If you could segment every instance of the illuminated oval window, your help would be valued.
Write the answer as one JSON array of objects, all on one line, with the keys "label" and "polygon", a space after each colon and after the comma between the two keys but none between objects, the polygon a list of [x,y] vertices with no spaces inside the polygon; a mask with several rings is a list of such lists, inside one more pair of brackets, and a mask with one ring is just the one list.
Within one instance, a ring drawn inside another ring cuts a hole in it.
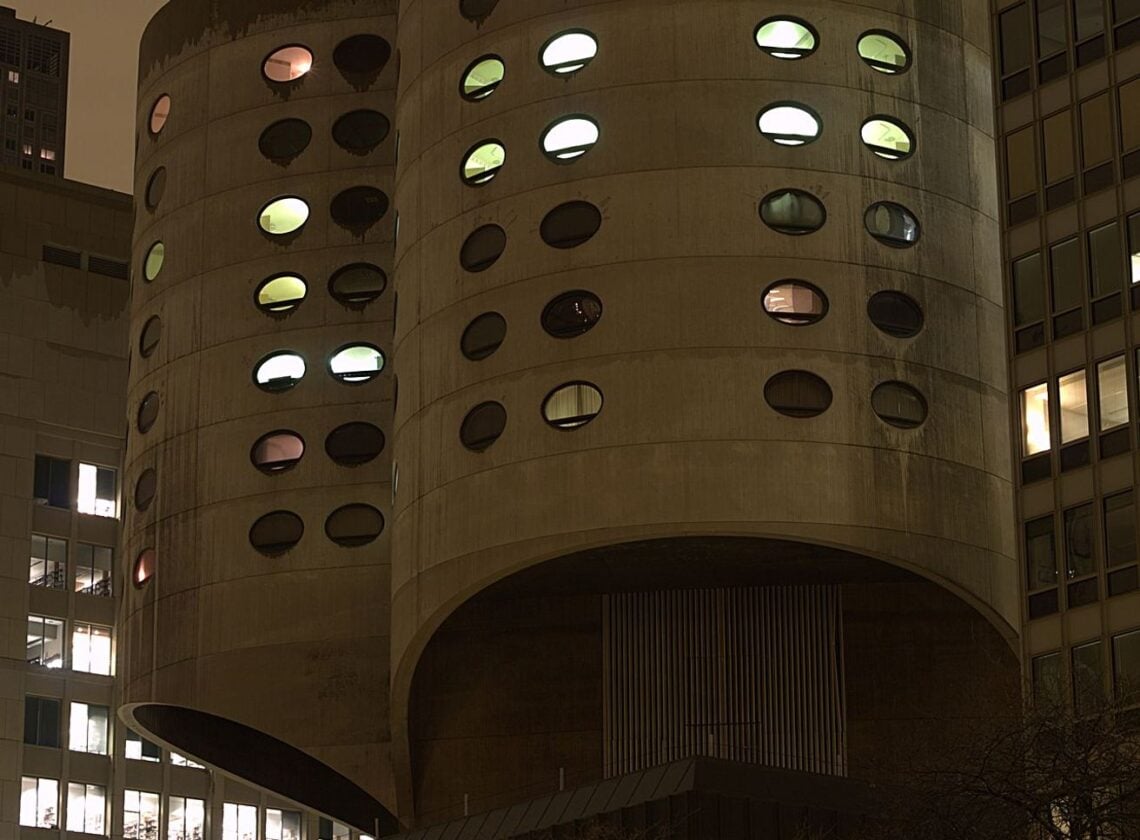
[{"label": "illuminated oval window", "polygon": [[468,236],[461,248],[460,255],[461,266],[468,272],[477,273],[489,268],[497,261],[504,251],[507,243],[507,237],[503,228],[495,224],[487,224],[478,228]]},{"label": "illuminated oval window", "polygon": [[796,189],[788,189],[770,193],[762,199],[760,206],[760,215],[765,224],[774,230],[789,235],[805,235],[820,229],[826,221],[826,212],[821,202],[814,196],[804,191]]},{"label": "illuminated oval window", "polygon": [[146,548],[137,556],[132,573],[132,582],[135,588],[142,588],[153,576],[156,564],[156,553],[154,548]]},{"label": "illuminated oval window", "polygon": [[913,142],[910,130],[900,122],[888,116],[874,116],[864,122],[861,129],[862,141],[875,155],[890,160],[899,160],[910,156],[913,151]]},{"label": "illuminated oval window", "polygon": [[770,286],[763,295],[763,306],[766,313],[779,322],[795,326],[810,325],[820,320],[827,314],[828,302],[824,294],[813,285],[799,280],[784,280]]},{"label": "illuminated oval window", "polygon": [[330,214],[334,222],[340,226],[353,231],[364,231],[378,222],[385,214],[389,207],[389,200],[387,195],[379,189],[369,186],[354,186],[337,194],[330,203]]},{"label": "illuminated oval window", "polygon": [[339,268],[330,278],[328,288],[330,295],[341,304],[356,308],[362,308],[377,298],[386,290],[387,276],[379,267],[369,263],[354,263]]},{"label": "illuminated oval window", "polygon": [[285,83],[291,82],[302,77],[311,70],[313,62],[313,56],[310,50],[300,45],[289,45],[276,50],[265,59],[263,65],[263,72],[266,78],[272,82]]},{"label": "illuminated oval window", "polygon": [[163,266],[164,260],[164,244],[160,241],[152,244],[144,258],[143,273],[144,278],[148,283],[157,278]]},{"label": "illuminated oval window", "polygon": [[460,93],[463,98],[470,101],[478,101],[491,95],[502,81],[505,75],[505,64],[498,55],[488,55],[478,58],[465,69],[460,86]]},{"label": "illuminated oval window", "polygon": [[388,41],[382,37],[369,33],[361,33],[342,40],[335,48],[333,54],[333,63],[344,76],[351,81],[355,78],[376,77],[390,59],[392,50]]},{"label": "illuminated oval window", "polygon": [[169,116],[171,105],[171,98],[168,94],[163,94],[155,101],[150,112],[149,119],[149,131],[152,136],[157,136],[164,128],[167,122]]},{"label": "illuminated oval window", "polygon": [[145,395],[140,403],[137,415],[137,428],[140,433],[146,433],[152,428],[157,419],[160,406],[160,399],[157,392],[151,391]]},{"label": "illuminated oval window", "polygon": [[302,119],[288,118],[272,123],[261,133],[258,143],[259,150],[264,157],[275,162],[282,163],[290,161],[298,156],[308,147],[312,137],[312,130],[309,124]]},{"label": "illuminated oval window", "polygon": [[544,133],[542,139],[542,148],[548,159],[560,163],[568,163],[582,156],[597,143],[599,136],[599,129],[594,121],[586,117],[566,117],[552,124]]},{"label": "illuminated oval window", "polygon": [[909,49],[900,38],[892,33],[882,30],[874,30],[864,33],[858,40],[857,47],[860,57],[870,66],[880,72],[887,74],[900,74],[909,69],[911,58]]},{"label": "illuminated oval window", "polygon": [[503,433],[507,420],[505,408],[499,402],[486,402],[472,408],[465,417],[460,427],[460,439],[465,448],[472,451],[481,452],[489,448]]},{"label": "illuminated oval window", "polygon": [[759,130],[764,137],[779,145],[796,146],[803,145],[816,139],[821,134],[821,119],[814,111],[798,103],[774,103],[759,113],[757,120]]},{"label": "illuminated oval window", "polygon": [[603,403],[602,392],[592,384],[584,382],[573,382],[560,386],[549,394],[545,399],[542,406],[542,414],[547,423],[553,427],[564,430],[577,429],[589,423],[600,413]]},{"label": "illuminated oval window", "polygon": [[761,22],[755,30],[754,37],[757,46],[766,53],[776,58],[788,60],[800,59],[813,53],[818,46],[819,38],[813,27],[798,18],[784,17],[782,18],[769,18]]},{"label": "illuminated oval window", "polygon": [[167,177],[167,172],[165,167],[159,167],[152,174],[148,180],[145,191],[145,202],[148,209],[152,210],[156,209],[164,194]]},{"label": "illuminated oval window", "polygon": [[270,392],[281,392],[291,389],[304,377],[306,369],[305,361],[300,355],[286,351],[280,351],[263,358],[255,367],[254,379],[257,385],[263,390]]},{"label": "illuminated oval window", "polygon": [[252,445],[250,457],[255,467],[265,473],[270,474],[285,471],[296,465],[301,459],[305,450],[304,440],[294,432],[289,430],[278,430],[262,436]]},{"label": "illuminated oval window", "polygon": [[460,0],[459,6],[461,15],[468,20],[479,23],[489,16],[496,6],[499,0]]},{"label": "illuminated oval window", "polygon": [[585,30],[570,30],[556,35],[546,42],[540,50],[540,63],[546,71],[555,75],[567,75],[572,74],[584,68],[596,57],[598,49],[597,41],[593,34]]},{"label": "illuminated oval window", "polygon": [[342,506],[331,513],[326,520],[325,531],[329,539],[340,546],[355,547],[365,545],[376,539],[384,529],[384,519],[380,511],[368,504],[356,503]]},{"label": "illuminated oval window", "polygon": [[485,184],[494,178],[505,162],[505,148],[498,140],[485,140],[469,149],[465,156],[461,171],[462,180],[466,185],[475,186]]},{"label": "illuminated oval window", "polygon": [[905,383],[894,381],[880,383],[872,392],[871,407],[883,421],[898,428],[911,429],[918,427],[926,420],[928,408],[925,398],[917,389]]},{"label": "illuminated oval window", "polygon": [[141,332],[139,342],[139,349],[140,355],[144,358],[149,357],[155,350],[161,338],[162,330],[162,320],[156,315],[147,320]]},{"label": "illuminated oval window", "polygon": [[547,213],[540,225],[540,234],[545,243],[556,248],[567,249],[579,246],[587,241],[596,234],[600,227],[602,220],[601,212],[595,205],[584,201],[570,201],[556,207]]},{"label": "illuminated oval window", "polygon": [[913,213],[901,205],[891,202],[878,202],[868,207],[864,216],[865,227],[870,234],[879,241],[889,246],[897,248],[907,248],[916,244],[920,236],[920,225]]},{"label": "illuminated oval window", "polygon": [[918,334],[924,326],[924,313],[916,301],[904,293],[892,290],[885,290],[875,294],[868,300],[867,309],[868,316],[874,325],[883,332],[895,338],[909,338]]},{"label": "illuminated oval window", "polygon": [[135,488],[134,501],[136,509],[141,512],[146,511],[153,501],[157,491],[157,474],[153,468],[147,468],[140,475],[136,482]]},{"label": "illuminated oval window", "polygon": [[541,318],[542,327],[550,335],[557,338],[567,339],[579,336],[591,330],[601,318],[603,309],[600,299],[588,291],[577,290],[564,293],[551,300],[544,309]]},{"label": "illuminated oval window", "polygon": [[295,196],[286,196],[275,199],[264,206],[258,214],[258,222],[261,229],[268,234],[278,236],[289,234],[298,231],[307,222],[309,215],[309,205],[302,199]]},{"label": "illuminated oval window", "polygon": [[341,425],[331,431],[325,441],[325,450],[330,459],[339,465],[356,466],[372,461],[384,450],[385,438],[381,428],[366,422],[356,421]]},{"label": "illuminated oval window", "polygon": [[771,377],[764,386],[764,398],[774,410],[789,417],[804,418],[817,416],[828,409],[832,401],[832,393],[830,388],[822,378],[810,372],[799,370],[792,370],[779,373]]},{"label": "illuminated oval window", "polygon": [[493,354],[501,345],[505,338],[507,330],[507,324],[505,320],[499,313],[489,312],[479,316],[471,322],[463,332],[460,343],[461,351],[467,359],[476,361],[484,359]]},{"label": "illuminated oval window", "polygon": [[290,511],[280,510],[265,514],[254,522],[249,531],[249,541],[254,548],[261,553],[268,556],[280,555],[292,548],[300,541],[304,532],[304,523],[298,515]]},{"label": "illuminated oval window", "polygon": [[307,285],[304,279],[297,275],[287,273],[272,276],[261,283],[255,292],[256,305],[264,312],[277,314],[290,312],[298,307],[305,298],[307,293]]},{"label": "illuminated oval window", "polygon": [[345,114],[338,118],[332,129],[332,135],[335,142],[344,149],[351,152],[361,154],[372,151],[386,138],[390,130],[390,122],[386,116],[378,111],[367,109],[359,109]]},{"label": "illuminated oval window", "polygon": [[348,384],[360,384],[376,378],[383,370],[385,359],[381,350],[370,344],[355,344],[344,346],[334,353],[328,364],[329,372],[335,379]]}]

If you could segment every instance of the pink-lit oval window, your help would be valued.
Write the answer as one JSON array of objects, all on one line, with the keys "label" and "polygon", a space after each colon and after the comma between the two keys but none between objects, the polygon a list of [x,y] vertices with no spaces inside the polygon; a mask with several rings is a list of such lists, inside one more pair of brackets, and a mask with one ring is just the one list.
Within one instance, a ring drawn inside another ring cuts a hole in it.
[{"label": "pink-lit oval window", "polygon": [[156,101],[152,107],[149,119],[149,129],[152,136],[157,136],[163,129],[167,121],[170,111],[171,103],[171,99],[169,95],[163,94]]},{"label": "pink-lit oval window", "polygon": [[147,584],[154,574],[156,563],[156,553],[154,548],[145,548],[136,558],[132,575],[132,582],[135,588],[141,588]]},{"label": "pink-lit oval window", "polygon": [[313,55],[309,49],[300,45],[289,45],[277,49],[266,58],[263,64],[263,72],[266,78],[273,82],[284,83],[292,82],[308,73],[313,65]]},{"label": "pink-lit oval window", "polygon": [[251,451],[251,460],[258,469],[269,474],[277,473],[289,469],[301,460],[305,449],[304,440],[294,432],[287,430],[278,430],[262,436],[254,445]]}]

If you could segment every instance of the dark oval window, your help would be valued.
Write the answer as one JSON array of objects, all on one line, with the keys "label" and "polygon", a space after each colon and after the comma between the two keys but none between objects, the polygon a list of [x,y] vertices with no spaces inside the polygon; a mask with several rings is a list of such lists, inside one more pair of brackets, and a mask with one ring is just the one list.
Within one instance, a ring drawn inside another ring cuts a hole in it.
[{"label": "dark oval window", "polygon": [[464,156],[460,174],[463,182],[470,186],[480,186],[490,181],[494,178],[505,163],[505,148],[501,142],[497,140],[491,139],[482,141],[469,149]]},{"label": "dark oval window", "polygon": [[498,0],[460,0],[459,5],[459,10],[463,17],[470,21],[479,23],[489,16],[496,7]]},{"label": "dark oval window", "polygon": [[505,320],[499,313],[489,312],[481,315],[476,318],[467,326],[462,335],[460,344],[463,355],[468,359],[478,361],[486,358],[493,354],[501,345],[505,338],[507,330],[507,324]]},{"label": "dark oval window", "polygon": [[912,212],[903,206],[893,202],[878,202],[869,206],[865,212],[864,219],[865,226],[869,233],[879,241],[891,247],[900,248],[908,248],[917,243],[921,234],[919,222]]},{"label": "dark oval window", "polygon": [[918,390],[908,384],[896,381],[889,381],[880,384],[873,390],[871,403],[873,410],[885,422],[898,428],[911,429],[918,427],[925,421],[928,411],[926,400]]},{"label": "dark oval window", "polygon": [[325,441],[325,450],[331,460],[338,464],[346,466],[355,466],[370,462],[382,452],[385,445],[385,438],[381,429],[372,424],[360,421],[356,421],[341,425],[330,432]]},{"label": "dark oval window", "polygon": [[900,74],[909,69],[911,58],[909,47],[896,35],[884,30],[872,30],[861,35],[857,43],[858,54],[870,67],[884,74]]},{"label": "dark oval window", "polygon": [[365,343],[346,345],[340,348],[329,359],[328,368],[331,375],[340,382],[351,384],[362,384],[379,376],[385,364],[384,354],[378,347]]},{"label": "dark oval window", "polygon": [[353,263],[340,268],[330,278],[328,287],[330,295],[340,303],[357,308],[362,308],[380,296],[386,290],[387,276],[379,267],[369,263]]},{"label": "dark oval window", "polygon": [[389,200],[386,194],[377,188],[366,186],[356,186],[344,190],[334,197],[330,205],[330,214],[334,222],[348,230],[361,231],[372,226],[384,216],[389,206]]},{"label": "dark oval window", "polygon": [[499,402],[486,402],[476,406],[468,412],[461,424],[460,439],[463,445],[471,451],[482,452],[489,448],[503,433],[507,420],[505,408]]},{"label": "dark oval window", "polygon": [[156,553],[154,548],[146,548],[137,556],[132,573],[132,582],[135,588],[140,589],[148,583],[153,576],[156,564]]},{"label": "dark oval window", "polygon": [[602,221],[601,211],[594,205],[584,201],[570,201],[556,207],[547,213],[540,225],[540,235],[547,244],[560,249],[567,249],[581,245],[595,235],[599,229]]},{"label": "dark oval window", "polygon": [[915,336],[922,330],[924,323],[924,313],[916,301],[904,293],[892,290],[885,290],[875,294],[868,300],[867,309],[869,318],[876,327],[888,335],[898,338],[907,338]]},{"label": "dark oval window", "polygon": [[540,50],[539,59],[542,66],[547,72],[557,76],[567,76],[577,72],[587,66],[596,57],[598,50],[597,39],[588,30],[576,29],[558,33],[547,41]]},{"label": "dark oval window", "polygon": [[278,430],[264,435],[256,441],[251,449],[250,457],[254,466],[264,473],[271,474],[285,471],[296,465],[301,459],[305,450],[304,440],[292,430]]},{"label": "dark oval window", "polygon": [[155,102],[152,107],[149,118],[149,131],[152,136],[157,136],[164,128],[169,116],[171,105],[171,97],[167,94],[162,94]]},{"label": "dark oval window", "polygon": [[307,48],[300,45],[289,45],[277,49],[268,56],[263,63],[263,74],[269,81],[279,83],[288,83],[296,80],[307,74],[311,70],[313,62],[313,53]]},{"label": "dark oval window", "polygon": [[491,95],[502,81],[505,75],[505,65],[502,59],[496,55],[486,55],[477,59],[466,68],[461,79],[460,88],[461,97],[469,101],[478,101]]},{"label": "dark oval window", "polygon": [[157,392],[152,391],[145,395],[140,403],[137,415],[137,428],[140,433],[145,433],[152,428],[157,419],[160,403],[160,399]]},{"label": "dark oval window", "polygon": [[279,392],[291,389],[304,377],[306,369],[305,361],[300,355],[287,351],[278,351],[265,357],[256,364],[254,371],[254,378],[257,385],[263,390],[270,392]]},{"label": "dark oval window", "polygon": [[913,134],[908,127],[895,118],[887,116],[874,116],[864,122],[861,129],[861,137],[863,142],[875,155],[888,160],[900,160],[910,156],[914,150]]},{"label": "dark oval window", "polygon": [[591,330],[601,318],[603,308],[600,299],[590,291],[576,290],[561,294],[549,302],[544,309],[541,318],[542,327],[550,335],[557,338],[567,339],[579,336]]},{"label": "dark oval window", "polygon": [[139,352],[143,358],[149,357],[155,350],[160,340],[162,331],[162,323],[160,318],[156,315],[147,320],[141,332],[139,342]]},{"label": "dark oval window", "polygon": [[136,482],[134,500],[136,509],[141,512],[146,511],[152,503],[157,491],[157,474],[153,468],[147,468],[140,475]]},{"label": "dark oval window", "polygon": [[346,78],[375,76],[380,72],[389,60],[391,55],[391,47],[388,41],[378,35],[367,33],[361,33],[347,38],[340,42],[334,50],[333,57],[334,64]]},{"label": "dark oval window", "polygon": [[781,323],[797,326],[812,324],[822,319],[827,314],[828,304],[826,296],[814,285],[798,280],[782,280],[768,287],[763,296],[763,306],[766,313]]},{"label": "dark oval window", "polygon": [[545,398],[542,407],[542,414],[547,423],[553,427],[563,430],[577,429],[591,422],[601,411],[603,404],[603,395],[597,387],[588,382],[571,382],[558,387]]},{"label": "dark oval window", "polygon": [[757,26],[753,38],[760,49],[773,57],[786,60],[795,60],[808,56],[816,50],[819,42],[818,35],[812,26],[801,19],[790,17],[767,18]]},{"label": "dark oval window", "polygon": [[303,301],[307,294],[307,285],[303,278],[295,274],[287,273],[273,276],[263,281],[259,286],[255,294],[256,305],[264,312],[277,314],[289,312],[297,308]]},{"label": "dark oval window", "polygon": [[778,412],[790,417],[805,418],[817,416],[828,409],[832,401],[832,392],[827,383],[820,377],[810,372],[799,370],[792,370],[774,374],[764,386],[764,396],[769,405]]},{"label": "dark oval window", "polygon": [[304,523],[298,515],[290,511],[279,510],[265,514],[254,522],[249,532],[249,541],[256,550],[267,556],[273,556],[285,553],[299,542],[304,532]]},{"label": "dark oval window", "polygon": [[826,221],[826,211],[821,202],[810,193],[796,189],[773,191],[763,198],[760,205],[760,215],[765,224],[774,230],[789,235],[804,235],[820,229]]},{"label": "dark oval window", "polygon": [[153,172],[148,181],[145,191],[145,200],[147,208],[150,210],[156,209],[164,195],[167,177],[167,172],[165,168],[160,166]]},{"label": "dark oval window", "polygon": [[312,130],[308,123],[301,119],[289,118],[272,123],[262,133],[257,144],[262,155],[271,161],[280,162],[290,161],[302,153],[310,143],[312,136]]},{"label": "dark oval window", "polygon": [[461,247],[460,258],[461,266],[467,271],[475,273],[483,271],[492,266],[499,258],[505,250],[507,239],[504,229],[497,224],[487,224],[478,228],[469,235]]},{"label": "dark oval window", "polygon": [[361,503],[343,505],[331,513],[326,520],[325,531],[329,539],[341,546],[352,547],[365,545],[376,539],[384,529],[384,519],[380,511],[369,505]]},{"label": "dark oval window", "polygon": [[333,140],[341,147],[355,153],[367,153],[377,147],[387,136],[390,130],[390,122],[386,116],[378,111],[367,109],[361,109],[346,113],[336,120],[332,129]]}]

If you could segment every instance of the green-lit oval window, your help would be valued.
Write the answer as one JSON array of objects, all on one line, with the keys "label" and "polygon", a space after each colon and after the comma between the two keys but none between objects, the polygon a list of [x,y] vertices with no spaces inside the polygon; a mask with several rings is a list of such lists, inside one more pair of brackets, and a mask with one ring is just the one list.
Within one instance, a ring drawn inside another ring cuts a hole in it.
[{"label": "green-lit oval window", "polygon": [[162,269],[164,261],[164,246],[163,242],[159,241],[152,244],[144,259],[143,272],[143,276],[147,282],[151,282],[156,279]]},{"label": "green-lit oval window", "polygon": [[260,228],[268,234],[278,236],[296,232],[307,222],[309,215],[309,205],[302,199],[295,196],[285,196],[273,200],[264,206],[258,214],[258,223]]},{"label": "green-lit oval window", "polygon": [[759,24],[754,34],[755,42],[760,49],[772,57],[785,60],[796,60],[806,57],[815,51],[820,41],[814,28],[802,20],[791,17],[767,18]]},{"label": "green-lit oval window", "polygon": [[893,117],[883,116],[874,116],[865,121],[861,129],[861,137],[863,142],[875,155],[888,160],[900,160],[910,156],[914,150],[913,135],[905,125]]},{"label": "green-lit oval window", "polygon": [[307,285],[304,279],[294,274],[279,274],[266,279],[258,288],[256,294],[256,301],[258,308],[267,313],[282,313],[289,312],[298,307],[307,294]]},{"label": "green-lit oval window", "polygon": [[461,82],[460,91],[463,98],[469,101],[477,101],[486,98],[492,94],[502,81],[505,75],[505,64],[499,56],[493,55],[485,55],[469,65],[464,74]]},{"label": "green-lit oval window", "polygon": [[883,30],[873,30],[865,33],[858,40],[857,48],[861,59],[874,69],[885,74],[902,74],[910,68],[911,56],[908,47],[897,35]]},{"label": "green-lit oval window", "polygon": [[494,178],[505,163],[505,148],[498,140],[485,140],[469,149],[464,158],[461,175],[465,184],[475,186],[485,184]]}]

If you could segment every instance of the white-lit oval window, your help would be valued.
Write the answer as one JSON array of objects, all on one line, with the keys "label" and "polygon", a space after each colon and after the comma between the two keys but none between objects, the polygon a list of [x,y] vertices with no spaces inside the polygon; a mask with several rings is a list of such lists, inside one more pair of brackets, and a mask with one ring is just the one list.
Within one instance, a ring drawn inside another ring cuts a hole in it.
[{"label": "white-lit oval window", "polygon": [[864,33],[858,40],[857,49],[862,60],[875,70],[887,74],[900,74],[909,69],[911,58],[908,47],[898,36],[883,30],[874,30]]},{"label": "white-lit oval window", "polygon": [[148,282],[155,280],[161,271],[164,261],[164,246],[163,242],[159,241],[152,244],[147,253],[144,259],[143,272],[144,279]]},{"label": "white-lit oval window", "polygon": [[263,358],[255,367],[254,374],[255,383],[262,389],[271,392],[279,392],[291,389],[305,376],[306,366],[304,359],[300,355],[287,351],[279,351]]},{"label": "white-lit oval window", "polygon": [[307,285],[304,279],[294,274],[279,274],[266,279],[258,288],[256,294],[256,301],[258,308],[267,313],[282,313],[289,312],[298,307],[307,295]]},{"label": "white-lit oval window", "polygon": [[260,228],[268,234],[277,236],[284,235],[298,231],[307,222],[309,215],[309,205],[302,199],[295,196],[285,196],[273,200],[264,206],[258,214],[258,223]]},{"label": "white-lit oval window", "polygon": [[757,120],[759,130],[764,137],[779,145],[796,146],[803,145],[814,140],[820,135],[822,126],[820,117],[812,110],[798,103],[783,102],[772,104],[759,113]]},{"label": "white-lit oval window", "polygon": [[818,46],[819,38],[814,29],[804,21],[791,17],[768,18],[759,24],[754,34],[755,42],[761,50],[778,59],[793,60],[800,59],[811,54]]},{"label": "white-lit oval window", "polygon": [[495,55],[487,55],[475,60],[465,71],[461,83],[460,89],[462,97],[469,101],[478,101],[491,95],[503,80],[505,75],[505,65],[501,58]]},{"label": "white-lit oval window", "polygon": [[866,229],[874,238],[891,247],[902,248],[910,247],[918,242],[920,235],[920,225],[914,214],[902,205],[892,202],[877,202],[866,209],[864,219]]},{"label": "white-lit oval window", "polygon": [[293,81],[305,75],[311,70],[313,62],[313,53],[305,47],[300,45],[289,45],[277,49],[266,58],[263,64],[263,72],[266,78],[273,82],[284,83]]},{"label": "white-lit oval window", "polygon": [[549,425],[562,430],[570,430],[579,428],[590,422],[600,413],[603,403],[603,395],[596,386],[585,382],[576,382],[562,385],[549,394],[544,401],[542,411],[544,418]]},{"label": "white-lit oval window", "polygon": [[505,162],[505,148],[498,140],[485,140],[469,149],[464,158],[461,170],[461,176],[464,183],[471,186],[483,185],[493,179]]},{"label": "white-lit oval window", "polygon": [[550,160],[560,163],[568,163],[582,156],[598,142],[599,132],[597,124],[592,120],[584,116],[564,117],[552,125],[543,133],[542,146],[544,153]]},{"label": "white-lit oval window", "polygon": [[813,285],[800,280],[784,280],[768,287],[763,296],[763,307],[766,313],[779,322],[795,326],[809,325],[822,319],[827,314],[828,302],[823,293]]},{"label": "white-lit oval window", "polygon": [[169,116],[171,105],[171,96],[164,94],[157,99],[152,107],[149,118],[149,130],[152,136],[157,136],[164,128]]},{"label": "white-lit oval window", "polygon": [[351,344],[343,347],[336,351],[329,361],[329,371],[332,376],[342,382],[350,384],[360,384],[371,380],[378,376],[383,369],[385,360],[381,349],[369,344]]},{"label": "white-lit oval window", "polygon": [[861,137],[864,144],[877,156],[890,160],[900,160],[913,154],[914,141],[910,130],[898,120],[887,116],[874,116],[864,122],[861,129]]},{"label": "white-lit oval window", "polygon": [[556,75],[568,75],[583,69],[596,57],[598,49],[597,41],[593,34],[584,30],[572,30],[558,34],[545,43],[540,52],[540,63],[546,71]]}]

